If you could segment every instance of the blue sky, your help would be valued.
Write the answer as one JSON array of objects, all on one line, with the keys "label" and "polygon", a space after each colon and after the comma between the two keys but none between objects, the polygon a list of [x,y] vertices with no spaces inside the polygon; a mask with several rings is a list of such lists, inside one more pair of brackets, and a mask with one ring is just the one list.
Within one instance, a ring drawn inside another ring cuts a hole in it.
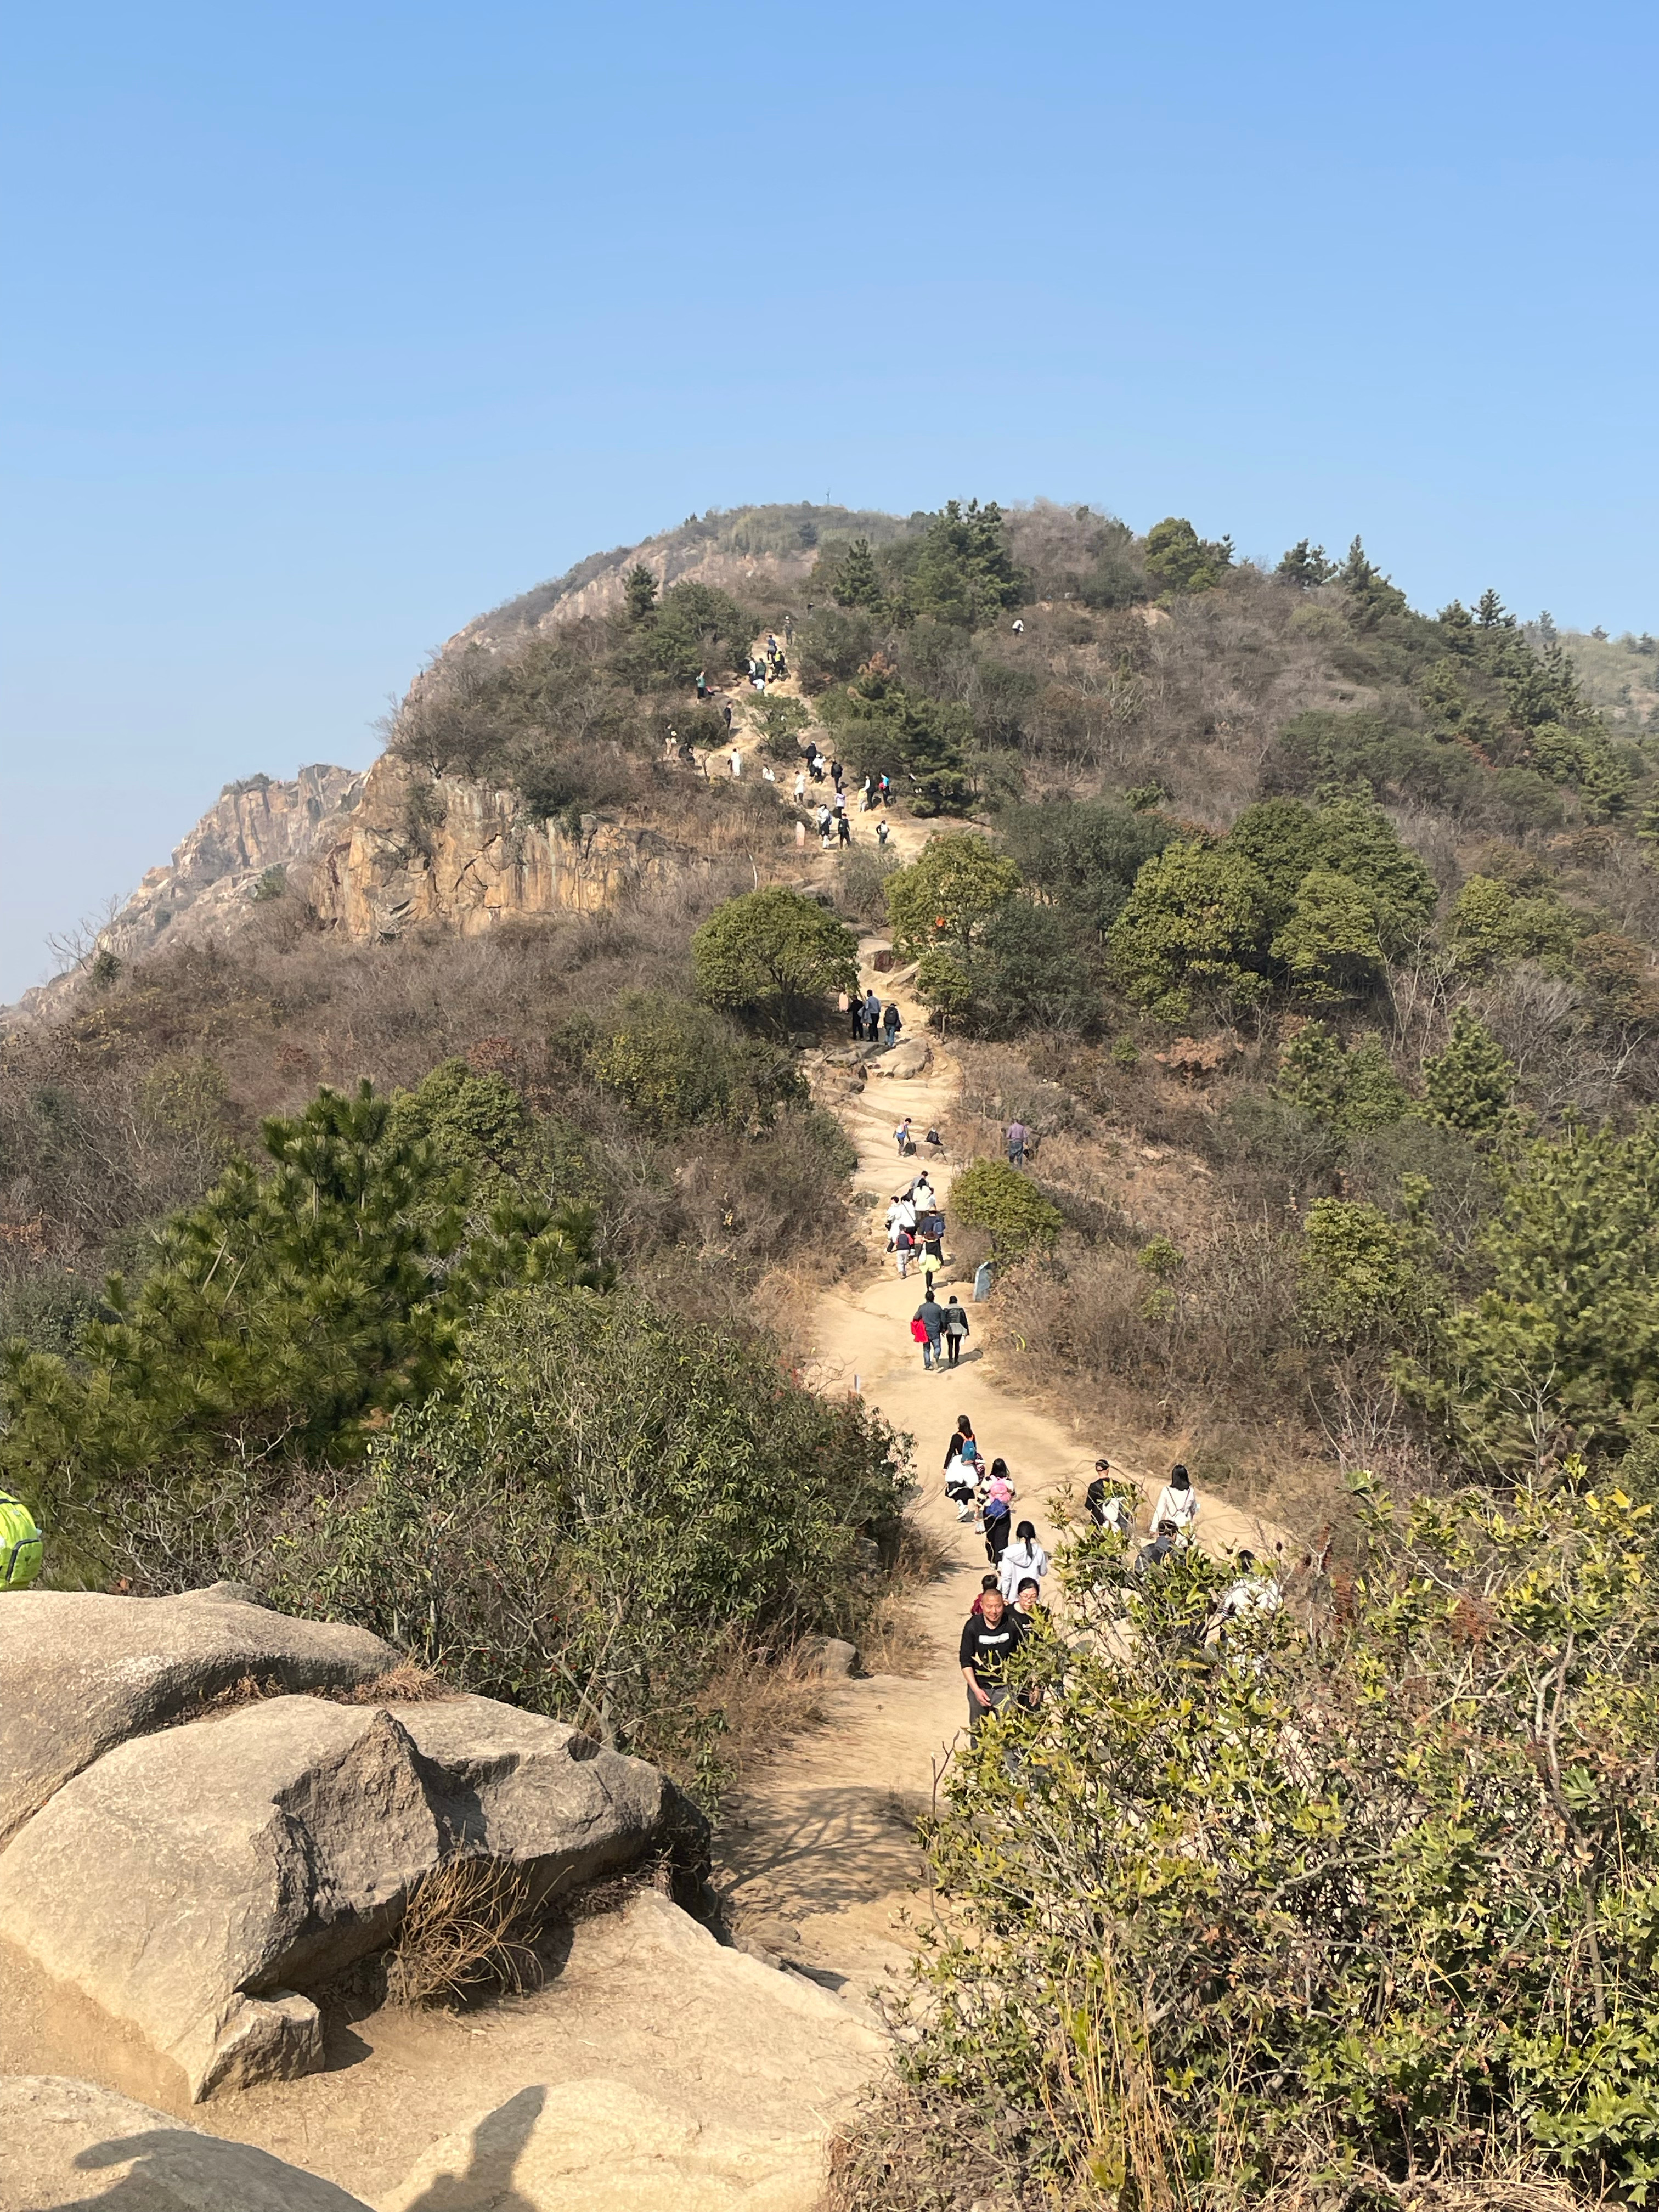
[{"label": "blue sky", "polygon": [[1125,7],[1115,5],[590,8],[498,4],[91,3],[13,15],[1,111],[6,203],[5,836],[1,997],[48,971],[46,939],[133,884],[233,776],[373,757],[375,720],[429,649],[474,613],[580,558],[714,505],[799,496],[910,510],[952,495],[1095,500],[1141,527],[1171,510],[1268,556],[1305,532],[1340,549],[1354,532],[1421,605],[1496,585],[1516,608],[1584,625],[1656,629],[1656,15],[1637,6]]}]

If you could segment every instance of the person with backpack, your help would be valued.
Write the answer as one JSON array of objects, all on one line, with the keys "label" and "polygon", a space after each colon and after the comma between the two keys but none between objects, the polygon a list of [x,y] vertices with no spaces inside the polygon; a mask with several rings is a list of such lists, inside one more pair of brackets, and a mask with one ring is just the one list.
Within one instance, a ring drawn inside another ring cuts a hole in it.
[{"label": "person with backpack", "polygon": [[951,1293],[945,1310],[944,1332],[946,1363],[952,1369],[958,1364],[962,1346],[970,1334],[969,1318],[956,1293]]},{"label": "person with backpack", "polygon": [[839,846],[842,848],[850,848],[851,838],[850,821],[845,811],[841,811],[836,817],[836,832]]},{"label": "person with backpack", "polygon": [[969,1522],[975,1519],[977,1509],[977,1480],[980,1468],[980,1455],[970,1418],[966,1413],[960,1415],[948,1443],[943,1468],[945,1495],[957,1506],[958,1522]]},{"label": "person with backpack", "polygon": [[890,1049],[896,1042],[902,1026],[902,1018],[896,1003],[889,1000],[884,1009],[882,1018],[883,1032],[886,1045]]},{"label": "person with backpack", "polygon": [[939,1348],[945,1316],[929,1285],[925,1297],[913,1317],[913,1336],[919,1326],[922,1333],[916,1340],[921,1345],[923,1371],[931,1371],[937,1364],[942,1366]]},{"label": "person with backpack", "polygon": [[0,1591],[26,1589],[38,1578],[44,1563],[43,1536],[28,1507],[15,1493],[0,1489]]},{"label": "person with backpack", "polygon": [[895,1229],[892,1248],[896,1256],[897,1278],[902,1281],[907,1279],[908,1264],[914,1251],[915,1240],[912,1228],[901,1221]]},{"label": "person with backpack", "polygon": [[1040,1583],[1051,1567],[1049,1555],[1037,1540],[1034,1524],[1025,1519],[1018,1524],[1014,1542],[1006,1548],[998,1566],[1003,1594],[1011,1605],[1016,1601],[1019,1583],[1024,1577],[1033,1577]]},{"label": "person with backpack", "polygon": [[1015,1494],[1005,1459],[999,1457],[993,1461],[982,1508],[982,1518],[988,1558],[991,1565],[1000,1570],[1003,1555],[1008,1547],[1012,1502]]}]

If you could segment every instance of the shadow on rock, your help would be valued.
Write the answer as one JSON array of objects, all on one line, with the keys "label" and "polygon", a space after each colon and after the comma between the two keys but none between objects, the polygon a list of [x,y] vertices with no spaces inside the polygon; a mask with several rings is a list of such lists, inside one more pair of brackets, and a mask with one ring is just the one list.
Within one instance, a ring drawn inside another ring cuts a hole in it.
[{"label": "shadow on rock", "polygon": [[538,2208],[512,2186],[514,2172],[547,2099],[544,2087],[529,2086],[483,2118],[474,2131],[469,2163],[465,2173],[439,2175],[406,2207],[406,2212],[477,2212],[484,2205],[492,2212],[538,2212]]}]

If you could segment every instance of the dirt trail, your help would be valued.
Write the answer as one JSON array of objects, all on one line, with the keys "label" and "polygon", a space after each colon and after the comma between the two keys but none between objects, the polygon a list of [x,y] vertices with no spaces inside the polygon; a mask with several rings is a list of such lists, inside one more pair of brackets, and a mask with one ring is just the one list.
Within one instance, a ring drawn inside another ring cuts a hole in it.
[{"label": "dirt trail", "polygon": [[[971,1335],[957,1369],[925,1372],[908,1326],[923,1292],[918,1267],[902,1282],[884,1250],[884,1201],[923,1163],[898,1161],[892,1131],[906,1114],[920,1134],[947,1116],[960,1089],[960,1069],[937,1044],[928,1073],[911,1082],[872,1077],[863,1094],[837,1109],[860,1155],[854,1189],[875,1193],[882,1203],[869,1212],[870,1273],[824,1291],[809,1321],[811,1359],[804,1378],[830,1395],[855,1389],[915,1440],[920,1493],[911,1512],[944,1552],[942,1571],[913,1601],[933,1656],[921,1678],[876,1676],[842,1684],[829,1694],[829,1725],[787,1747],[730,1805],[718,1840],[720,1884],[740,1933],[860,2007],[902,1968],[915,1941],[907,1923],[926,1915],[925,1869],[914,1833],[966,1720],[965,1691],[956,1660],[957,1638],[987,1564],[982,1541],[942,1496],[944,1445],[957,1413],[969,1413],[983,1451],[1007,1458],[1018,1493],[1015,1519],[1030,1516],[1049,1549],[1103,1451],[1146,1492],[1143,1527],[1163,1476],[1124,1465],[1108,1438],[1081,1435],[989,1379],[985,1355],[997,1332],[996,1302],[970,1308]],[[1206,1496],[1197,1531],[1204,1548],[1218,1555],[1247,1546],[1269,1554],[1279,1533]],[[900,1005],[908,1037],[925,1036],[923,1009],[868,963],[882,941],[867,939],[864,981]],[[896,819],[894,844],[919,848],[929,828]],[[947,1263],[936,1280],[969,1301],[971,1280]],[[947,1209],[951,1165],[933,1167],[933,1183]]]}]

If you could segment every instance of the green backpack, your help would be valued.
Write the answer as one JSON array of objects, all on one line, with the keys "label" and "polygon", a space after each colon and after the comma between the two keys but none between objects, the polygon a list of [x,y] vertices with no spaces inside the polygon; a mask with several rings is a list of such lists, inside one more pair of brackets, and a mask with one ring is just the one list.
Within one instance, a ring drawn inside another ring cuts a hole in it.
[{"label": "green backpack", "polygon": [[27,1506],[12,1493],[0,1490],[0,1590],[25,1589],[37,1578],[43,1563],[43,1540],[39,1528]]}]

